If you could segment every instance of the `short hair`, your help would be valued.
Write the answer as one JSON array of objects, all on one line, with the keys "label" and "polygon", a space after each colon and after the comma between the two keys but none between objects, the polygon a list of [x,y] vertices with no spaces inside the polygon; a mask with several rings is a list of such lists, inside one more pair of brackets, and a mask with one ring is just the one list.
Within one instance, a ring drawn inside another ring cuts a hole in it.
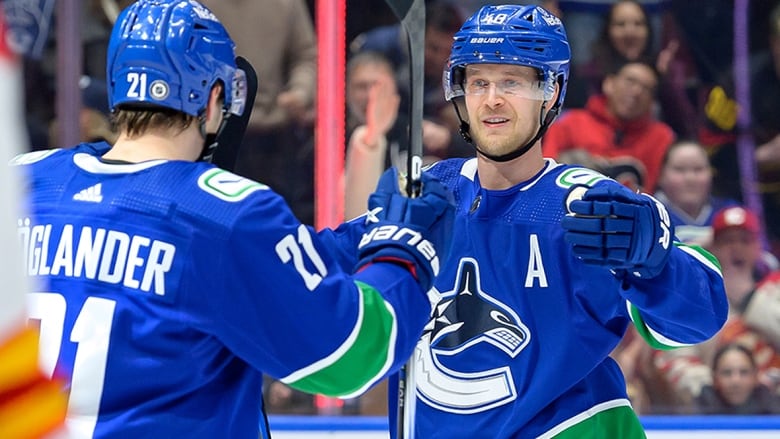
[{"label": "short hair", "polygon": [[199,120],[199,118],[171,108],[159,107],[122,106],[113,113],[111,121],[115,131],[123,133],[132,138],[143,134],[152,130],[173,130],[181,133],[194,123]]},{"label": "short hair", "polygon": [[365,65],[376,65],[384,69],[392,76],[394,75],[394,69],[388,58],[381,53],[374,51],[361,51],[350,57],[346,66],[346,75],[348,79],[351,76],[355,69]]},{"label": "short hair", "polygon": [[740,352],[747,356],[751,365],[752,369],[757,369],[757,364],[754,356],[752,351],[748,348],[742,344],[735,342],[729,343],[722,346],[717,350],[714,356],[712,361],[711,368],[713,371],[716,369],[719,362],[722,356],[731,351],[735,351]]},{"label": "short hair", "polygon": [[670,145],[666,150],[664,154],[662,159],[661,166],[663,168],[667,166],[672,155],[674,151],[684,146],[693,145],[702,152],[707,157],[708,163],[710,159],[708,152],[706,148],[698,141],[692,138],[679,138]]},{"label": "short hair", "polygon": [[649,58],[653,56],[653,52],[654,30],[650,23],[650,18],[646,9],[638,0],[618,0],[612,4],[603,23],[599,37],[593,43],[592,51],[599,57],[603,57],[605,61],[609,59],[619,58],[623,58],[611,43],[609,33],[612,20],[615,12],[621,4],[628,3],[636,5],[642,13],[644,17],[648,32],[646,45],[640,56]]},{"label": "short hair", "polygon": [[613,76],[619,74],[626,65],[637,64],[644,65],[652,71],[657,80],[661,78],[660,73],[653,62],[652,58],[643,56],[634,60],[617,59],[607,65],[606,76]]}]

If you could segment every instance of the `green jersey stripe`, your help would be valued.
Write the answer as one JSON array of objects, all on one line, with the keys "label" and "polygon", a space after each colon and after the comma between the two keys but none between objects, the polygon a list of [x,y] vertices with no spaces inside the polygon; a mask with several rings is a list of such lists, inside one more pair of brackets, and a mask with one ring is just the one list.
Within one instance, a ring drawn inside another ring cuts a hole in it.
[{"label": "green jersey stripe", "polygon": [[[392,362],[397,331],[396,313],[376,289],[362,282],[356,282],[361,298],[361,308],[358,321],[352,334],[338,350],[326,358],[327,361],[320,361],[281,380],[294,388],[302,391],[330,396],[348,397],[355,396],[365,391],[385,373]],[[355,382],[364,383],[355,387]],[[356,380],[357,375],[360,379]]]}]

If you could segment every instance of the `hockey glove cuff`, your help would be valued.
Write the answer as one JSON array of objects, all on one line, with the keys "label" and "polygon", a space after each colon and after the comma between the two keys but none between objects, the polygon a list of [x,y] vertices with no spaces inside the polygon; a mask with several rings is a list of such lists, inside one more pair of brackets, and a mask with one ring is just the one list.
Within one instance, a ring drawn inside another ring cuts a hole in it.
[{"label": "hockey glove cuff", "polygon": [[566,202],[569,213],[562,220],[562,225],[565,230],[565,240],[572,245],[574,254],[588,264],[603,266],[616,270],[625,270],[637,277],[650,278],[657,276],[666,264],[672,247],[673,230],[668,213],[662,203],[649,195],[633,193],[625,187],[613,181],[604,181],[591,188],[584,186],[574,186],[568,193]]},{"label": "hockey glove cuff", "polygon": [[421,178],[422,188],[420,196],[416,198],[409,198],[402,193],[397,168],[390,168],[380,178],[376,192],[369,197],[369,211],[366,217],[367,229],[360,242],[358,249],[359,258],[358,269],[374,262],[393,262],[405,266],[416,278],[425,292],[430,288],[449,252],[455,209],[451,194],[439,180],[424,171]]}]

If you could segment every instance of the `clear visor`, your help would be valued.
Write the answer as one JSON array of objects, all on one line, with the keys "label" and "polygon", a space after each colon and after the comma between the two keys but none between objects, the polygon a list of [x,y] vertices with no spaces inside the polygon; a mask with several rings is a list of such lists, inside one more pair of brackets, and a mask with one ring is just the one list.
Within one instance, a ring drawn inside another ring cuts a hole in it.
[{"label": "clear visor", "polygon": [[231,115],[241,116],[245,110],[245,106],[247,101],[247,86],[246,73],[241,69],[236,69],[232,81],[232,94],[230,107],[228,111]]},{"label": "clear visor", "polygon": [[525,70],[517,71],[510,69],[504,72],[487,71],[486,69],[481,69],[476,65],[470,65],[455,74],[455,78],[450,77],[450,70],[444,70],[444,81],[445,97],[448,101],[456,97],[468,95],[478,96],[494,92],[498,95],[522,97],[528,99],[546,101],[552,99],[554,92],[554,84],[547,84],[537,75]]}]

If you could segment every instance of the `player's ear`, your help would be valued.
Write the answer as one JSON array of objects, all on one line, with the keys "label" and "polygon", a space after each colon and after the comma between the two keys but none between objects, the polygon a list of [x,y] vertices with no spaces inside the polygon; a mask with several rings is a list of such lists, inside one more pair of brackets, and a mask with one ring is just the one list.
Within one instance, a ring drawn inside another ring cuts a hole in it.
[{"label": "player's ear", "polygon": [[221,83],[217,82],[211,89],[208,104],[206,110],[206,119],[213,118],[213,117],[222,113],[222,108],[224,100],[223,91],[223,87]]},{"label": "player's ear", "polygon": [[550,110],[557,101],[560,93],[560,84],[556,82],[555,89],[554,93],[552,97],[552,98],[544,102],[544,107],[546,112]]}]

